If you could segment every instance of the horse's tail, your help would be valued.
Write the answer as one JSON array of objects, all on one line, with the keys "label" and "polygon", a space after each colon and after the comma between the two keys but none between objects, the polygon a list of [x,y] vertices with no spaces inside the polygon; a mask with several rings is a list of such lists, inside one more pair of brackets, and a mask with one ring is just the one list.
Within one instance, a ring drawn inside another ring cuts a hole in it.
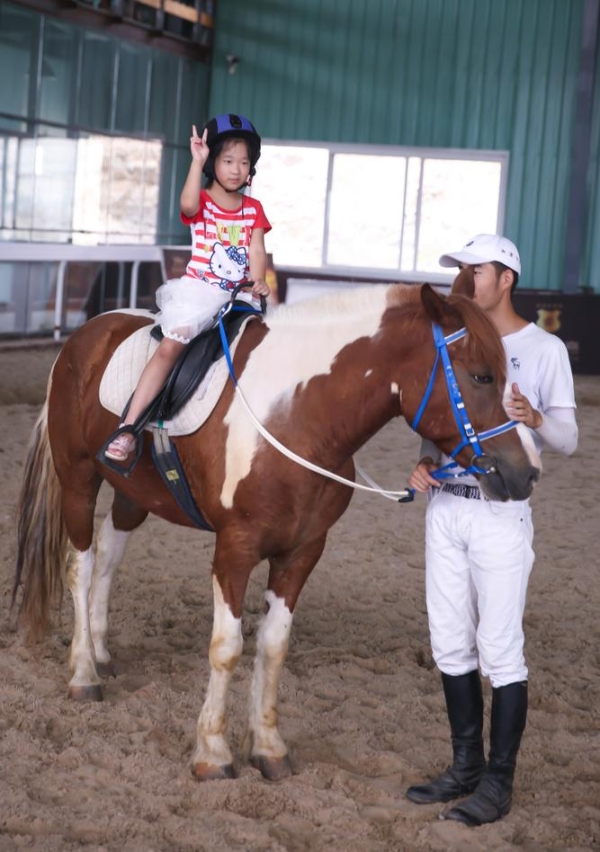
[{"label": "horse's tail", "polygon": [[32,432],[26,456],[23,479],[17,507],[17,562],[11,608],[14,606],[19,587],[23,586],[19,610],[19,618],[25,629],[28,639],[35,641],[41,639],[48,627],[50,604],[55,597],[62,597],[63,582],[62,578],[68,550],[68,538],[61,507],[61,488],[52,458],[47,425],[48,405],[46,401]]}]

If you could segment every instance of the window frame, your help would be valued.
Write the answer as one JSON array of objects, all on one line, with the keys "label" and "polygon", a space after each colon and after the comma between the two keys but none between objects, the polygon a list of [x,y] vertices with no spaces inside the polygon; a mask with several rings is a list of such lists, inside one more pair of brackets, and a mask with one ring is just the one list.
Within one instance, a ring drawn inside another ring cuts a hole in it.
[{"label": "window frame", "polygon": [[[509,151],[503,150],[448,148],[412,146],[370,145],[350,143],[341,143],[265,138],[262,142],[263,158],[270,145],[276,148],[326,149],[329,153],[324,210],[315,212],[315,218],[322,214],[323,228],[320,266],[299,266],[286,264],[285,259],[280,260],[281,265],[307,277],[313,273],[330,274],[336,278],[346,277],[352,279],[365,278],[374,280],[448,283],[450,272],[424,270],[416,268],[421,230],[421,210],[423,190],[423,173],[425,160],[441,160],[473,162],[497,162],[500,167],[499,187],[496,209],[496,233],[502,233],[504,227],[510,159]],[[407,176],[410,158],[420,158],[419,178],[413,269],[402,268],[402,243],[405,227],[406,207],[403,206],[401,229],[399,233],[400,259],[398,268],[379,268],[331,263],[327,261],[328,254],[334,159],[339,154],[374,156],[395,156],[405,158]],[[256,194],[261,201],[259,172]],[[440,246],[440,253],[444,251],[444,246]]]}]

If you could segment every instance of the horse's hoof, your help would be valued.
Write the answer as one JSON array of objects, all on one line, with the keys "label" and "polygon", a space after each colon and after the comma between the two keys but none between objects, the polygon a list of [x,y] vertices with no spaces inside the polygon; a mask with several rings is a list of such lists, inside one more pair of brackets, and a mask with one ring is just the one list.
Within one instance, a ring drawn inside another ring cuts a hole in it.
[{"label": "horse's hoof", "polygon": [[292,776],[292,767],[288,755],[281,758],[269,758],[263,755],[253,755],[250,759],[251,765],[260,771],[263,777],[267,780],[275,782],[280,781]]},{"label": "horse's hoof", "polygon": [[69,697],[75,701],[92,701],[99,702],[103,700],[103,692],[101,684],[93,684],[95,685],[81,686],[69,686]]},{"label": "horse's hoof", "polygon": [[227,780],[236,778],[236,773],[232,764],[222,766],[211,764],[201,763],[197,763],[192,766],[192,775],[199,781]]},{"label": "horse's hoof", "polygon": [[99,662],[96,663],[96,671],[99,677],[107,679],[113,677],[111,678],[116,678],[116,673],[114,665],[112,661],[108,661],[107,663],[103,663]]}]

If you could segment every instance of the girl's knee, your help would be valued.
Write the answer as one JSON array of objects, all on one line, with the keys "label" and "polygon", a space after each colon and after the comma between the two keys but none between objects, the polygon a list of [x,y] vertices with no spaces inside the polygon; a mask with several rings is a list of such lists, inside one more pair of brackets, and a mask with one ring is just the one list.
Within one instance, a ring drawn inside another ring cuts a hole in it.
[{"label": "girl's knee", "polygon": [[177,358],[186,345],[184,344],[169,338],[164,337],[158,347],[155,354],[159,359],[172,364]]}]

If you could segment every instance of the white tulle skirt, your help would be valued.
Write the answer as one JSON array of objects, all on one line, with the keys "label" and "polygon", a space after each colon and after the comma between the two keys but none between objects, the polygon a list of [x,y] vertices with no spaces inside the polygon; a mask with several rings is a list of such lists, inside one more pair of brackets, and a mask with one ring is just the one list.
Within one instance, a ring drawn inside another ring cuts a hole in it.
[{"label": "white tulle skirt", "polygon": [[[183,277],[169,280],[156,290],[156,301],[160,312],[156,318],[156,323],[161,326],[164,336],[186,344],[199,333],[212,325],[221,307],[230,300],[230,292],[194,278]],[[251,301],[250,293],[240,293],[238,298]]]}]

